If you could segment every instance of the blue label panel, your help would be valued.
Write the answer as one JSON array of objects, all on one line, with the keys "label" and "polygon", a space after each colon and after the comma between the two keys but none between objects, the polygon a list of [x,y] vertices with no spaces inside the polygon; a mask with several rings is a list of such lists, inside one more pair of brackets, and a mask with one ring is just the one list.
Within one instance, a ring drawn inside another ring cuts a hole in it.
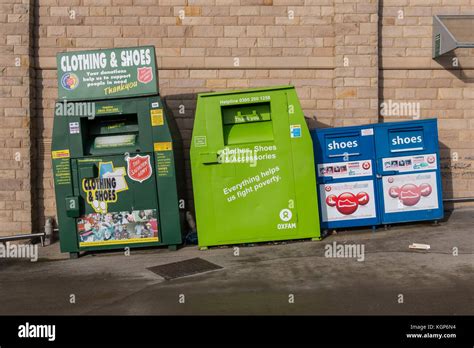
[{"label": "blue label panel", "polygon": [[424,144],[423,129],[418,129],[414,130],[389,130],[389,147],[391,152],[417,151],[425,148]]},{"label": "blue label panel", "polygon": [[326,153],[328,157],[340,157],[349,154],[349,155],[354,154],[360,154],[360,138],[357,134],[356,136],[331,137],[325,137],[325,147]]}]

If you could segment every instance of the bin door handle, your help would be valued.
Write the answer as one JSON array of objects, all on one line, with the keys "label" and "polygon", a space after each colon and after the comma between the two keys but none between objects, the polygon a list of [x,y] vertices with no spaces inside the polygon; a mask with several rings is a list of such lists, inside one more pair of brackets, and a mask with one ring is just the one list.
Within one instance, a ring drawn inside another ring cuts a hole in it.
[{"label": "bin door handle", "polygon": [[327,157],[339,157],[354,156],[360,155],[360,153],[345,153],[343,154],[330,155]]},{"label": "bin door handle", "polygon": [[216,152],[211,152],[207,153],[200,153],[200,155],[201,163],[206,164],[215,164],[219,163],[219,161],[218,156]]},{"label": "bin door handle", "polygon": [[400,172],[396,170],[392,170],[390,171],[385,171],[384,170],[383,175],[396,175]]}]

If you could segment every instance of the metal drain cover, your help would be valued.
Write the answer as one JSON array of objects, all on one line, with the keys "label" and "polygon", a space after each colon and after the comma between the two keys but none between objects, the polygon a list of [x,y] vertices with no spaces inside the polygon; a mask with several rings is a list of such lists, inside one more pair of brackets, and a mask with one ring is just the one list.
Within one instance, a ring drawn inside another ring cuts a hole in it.
[{"label": "metal drain cover", "polygon": [[200,258],[193,258],[187,260],[156,266],[147,269],[161,276],[167,280],[169,280],[187,276],[210,271],[224,268]]}]

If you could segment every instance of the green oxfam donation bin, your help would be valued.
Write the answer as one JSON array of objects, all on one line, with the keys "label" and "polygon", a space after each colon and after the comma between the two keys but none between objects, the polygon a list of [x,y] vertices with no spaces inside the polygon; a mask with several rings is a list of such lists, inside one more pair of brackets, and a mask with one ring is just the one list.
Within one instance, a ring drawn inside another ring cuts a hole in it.
[{"label": "green oxfam donation bin", "polygon": [[182,242],[181,221],[178,201],[182,196],[179,187],[181,169],[177,168],[182,150],[178,131],[167,111],[158,93],[154,46],[93,51],[58,53],[58,100],[55,107],[52,148],[52,159],[61,251],[70,253],[72,257],[77,257],[80,251],[167,245],[174,249]]},{"label": "green oxfam donation bin", "polygon": [[238,91],[200,94],[198,98],[191,148],[192,176],[199,244],[200,248],[216,245],[309,238],[320,239],[320,235],[312,143],[294,86],[242,90]]}]

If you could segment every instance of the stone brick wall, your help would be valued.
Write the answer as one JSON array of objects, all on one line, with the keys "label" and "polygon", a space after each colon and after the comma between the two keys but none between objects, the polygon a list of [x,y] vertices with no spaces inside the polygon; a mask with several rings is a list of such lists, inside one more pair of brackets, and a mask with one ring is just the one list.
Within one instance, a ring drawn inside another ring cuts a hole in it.
[{"label": "stone brick wall", "polygon": [[7,235],[31,232],[33,216],[32,217],[31,162],[32,155],[31,146],[32,111],[34,108],[34,88],[31,88],[34,81],[34,73],[31,47],[32,25],[32,13],[29,1],[13,0],[2,0],[0,4],[0,235]]},{"label": "stone brick wall", "polygon": [[334,104],[336,116],[331,125],[342,126],[377,122],[378,110],[378,1],[372,0],[363,1],[353,0],[335,1],[335,14],[334,19],[335,25],[335,59],[336,63],[334,85],[336,94]]},{"label": "stone brick wall", "polygon": [[[39,19],[37,25],[38,68],[37,89],[42,91],[41,101],[37,111],[41,129],[37,144],[41,152],[41,169],[37,181],[39,201],[44,203],[40,208],[39,216],[55,215],[54,193],[50,157],[50,150],[54,101],[57,96],[55,54],[66,49],[84,49],[144,45],[154,45],[156,49],[161,95],[165,97],[168,105],[176,118],[187,149],[192,130],[196,94],[205,91],[289,84],[295,85],[307,116],[327,124],[334,124],[334,19],[335,7],[332,0],[303,1],[305,0],[211,0],[192,1],[178,0],[159,1],[135,0],[118,0],[80,1],[46,0],[40,2],[38,9]],[[189,154],[185,154],[189,203],[192,210],[192,192],[190,174]],[[180,104],[185,106],[185,114],[178,113]]]},{"label": "stone brick wall", "polygon": [[[0,234],[29,229],[32,218],[36,229],[41,229],[46,216],[55,216],[55,207],[50,152],[54,101],[57,97],[55,55],[59,51],[143,45],[156,46],[161,92],[177,120],[187,148],[192,130],[196,92],[287,84],[295,85],[310,126],[336,126],[406,119],[399,116],[380,116],[379,104],[387,101],[420,103],[421,118],[438,117],[442,147],[444,188],[446,197],[474,196],[474,160],[473,77],[474,73],[473,50],[457,50],[456,56],[437,61],[431,60],[431,19],[433,14],[459,13],[474,13],[474,5],[468,0],[38,0],[33,10],[23,13],[21,0],[2,0],[0,15],[0,62],[0,116],[2,120],[0,143],[4,147],[0,183]],[[31,165],[26,161],[15,162],[12,156],[16,151],[33,160]],[[20,55],[26,66],[14,67],[11,58]],[[32,55],[27,50],[33,44],[36,67],[29,70]],[[187,154],[188,190],[192,199],[189,159]],[[31,210],[30,177],[33,177],[34,206]],[[29,147],[30,131],[35,151],[32,155]],[[451,66],[452,58],[459,58],[459,67]],[[185,105],[184,114],[178,112],[180,105]],[[34,83],[34,88],[28,88],[30,82]]]},{"label": "stone brick wall", "polygon": [[[383,5],[380,32],[381,39],[380,62],[380,103],[390,100],[401,102],[414,102],[420,105],[420,118],[438,117],[444,197],[474,197],[474,49],[459,49],[437,60],[431,59],[432,47],[432,16],[440,14],[474,14],[474,3],[464,0],[384,0]],[[405,117],[381,117],[386,121],[400,120]]]}]

